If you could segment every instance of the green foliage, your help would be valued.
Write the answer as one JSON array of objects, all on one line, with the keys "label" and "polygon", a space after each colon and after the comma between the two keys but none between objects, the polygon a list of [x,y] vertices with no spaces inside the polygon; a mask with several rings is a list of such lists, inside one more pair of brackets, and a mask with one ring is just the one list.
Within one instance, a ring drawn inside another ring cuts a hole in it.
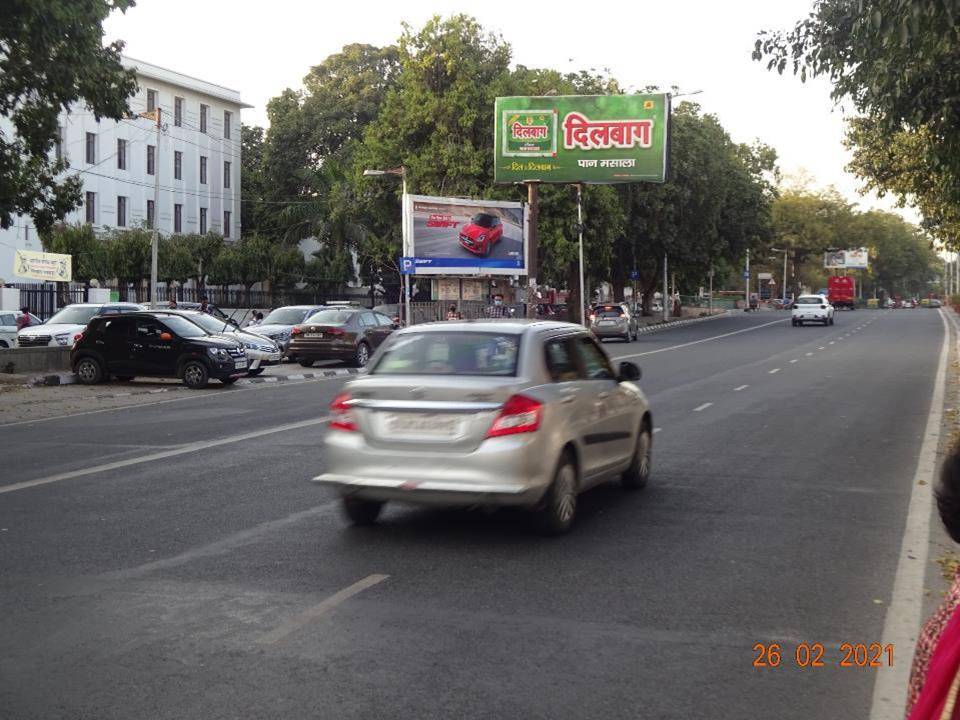
[{"label": "green foliage", "polygon": [[[818,0],[812,13],[788,32],[762,32],[756,41],[753,57],[758,60],[766,59],[768,68],[782,73],[789,68],[803,80],[808,76],[828,76],[833,83],[835,100],[849,99],[865,119],[854,124],[849,140],[855,147],[864,144],[852,168],[867,179],[870,188],[896,193],[902,201],[915,200],[933,226],[956,222],[956,207],[960,202],[960,58],[960,4],[955,0]],[[887,143],[895,149],[888,156],[883,153]],[[908,176],[902,179],[899,170],[905,170]],[[953,217],[942,218],[943,210]]]},{"label": "green foliage", "polygon": [[264,202],[265,192],[265,182],[263,173],[265,136],[263,127],[241,125],[242,187],[244,197],[241,201],[241,225],[243,232],[256,232],[261,225],[263,216],[269,212]]},{"label": "green foliage", "polygon": [[168,238],[160,238],[158,246],[158,280],[169,283],[175,281],[182,284],[195,273],[195,265],[190,249],[182,236],[175,236]]},{"label": "green foliage", "polygon": [[150,276],[152,232],[146,228],[113,229],[105,237],[111,273],[124,288],[129,283],[136,283]]},{"label": "green foliage", "polygon": [[192,260],[193,269],[189,276],[194,279],[198,287],[203,287],[206,274],[211,272],[212,265],[225,248],[225,242],[223,236],[217,233],[209,232],[205,234],[188,234],[180,236],[179,240],[186,249]]},{"label": "green foliage", "polygon": [[0,131],[0,228],[10,227],[16,214],[29,214],[41,233],[81,203],[81,182],[76,176],[57,180],[68,165],[51,157],[58,135],[58,114],[82,99],[97,117],[120,119],[128,110],[127,99],[136,89],[135,72],[124,70],[120,62],[121,43],[102,44],[102,23],[113,10],[124,11],[135,3],[130,0],[7,0],[3,5],[0,27],[0,115],[11,119],[16,135],[10,138]]},{"label": "green foliage", "polygon": [[338,294],[347,283],[355,279],[352,256],[343,248],[330,245],[322,247],[313,254],[312,258],[307,262],[304,270],[303,279],[309,289],[313,291],[317,298],[321,299],[329,295]]},{"label": "green foliage", "polygon": [[94,278],[101,279],[99,272],[103,268],[98,263],[97,251],[99,243],[91,225],[72,225],[58,224],[39,234],[44,251],[72,255],[72,273],[74,282],[87,283]]}]

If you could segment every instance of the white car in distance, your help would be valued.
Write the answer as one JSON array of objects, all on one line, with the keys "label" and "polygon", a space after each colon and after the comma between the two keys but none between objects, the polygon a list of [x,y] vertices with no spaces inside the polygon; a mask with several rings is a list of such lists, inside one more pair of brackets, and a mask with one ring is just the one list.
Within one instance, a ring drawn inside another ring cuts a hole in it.
[{"label": "white car in distance", "polygon": [[812,322],[821,323],[826,326],[834,324],[834,308],[825,295],[804,295],[797,298],[792,311],[792,323],[793,327],[801,326],[806,322]]},{"label": "white car in distance", "polygon": [[[0,349],[5,348],[14,348],[18,346],[17,337],[17,322],[23,314],[21,311],[0,311]],[[29,326],[38,326],[43,323],[38,317],[30,313],[31,322]]]}]

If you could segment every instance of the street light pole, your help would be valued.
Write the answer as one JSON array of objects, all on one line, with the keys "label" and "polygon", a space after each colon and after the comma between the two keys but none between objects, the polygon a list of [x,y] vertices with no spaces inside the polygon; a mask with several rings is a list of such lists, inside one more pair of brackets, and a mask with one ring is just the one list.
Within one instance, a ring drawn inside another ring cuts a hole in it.
[{"label": "street light pole", "polygon": [[154,154],[154,174],[155,178],[154,191],[154,205],[153,216],[151,220],[152,226],[151,257],[150,292],[151,309],[157,309],[158,259],[159,230],[158,226],[159,204],[160,141],[161,137],[161,109],[158,104],[155,110],[156,120],[156,144]]},{"label": "street light pole", "polygon": [[669,318],[669,313],[667,296],[668,290],[668,256],[666,252],[664,253],[663,272],[662,301],[662,307],[661,309],[663,322],[666,323]]}]

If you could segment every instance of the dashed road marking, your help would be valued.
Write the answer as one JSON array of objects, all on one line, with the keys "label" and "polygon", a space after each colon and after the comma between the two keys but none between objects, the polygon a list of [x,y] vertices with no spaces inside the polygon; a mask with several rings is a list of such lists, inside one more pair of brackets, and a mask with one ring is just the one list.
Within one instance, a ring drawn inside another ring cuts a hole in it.
[{"label": "dashed road marking", "polygon": [[817,350],[821,350],[821,351],[826,349],[825,346],[821,346],[817,348],[819,349]]},{"label": "dashed road marking", "polygon": [[796,363],[800,360],[797,358],[796,358],[789,361],[792,364]]},{"label": "dashed road marking", "polygon": [[661,432],[662,428],[661,427],[657,427],[653,429],[653,433],[656,434],[660,432]]},{"label": "dashed road marking", "polygon": [[830,340],[829,345],[831,345],[835,344],[835,341],[831,341]]},{"label": "dashed road marking", "polygon": [[739,392],[749,387],[749,385],[745,384],[735,388],[734,387],[734,392]]},{"label": "dashed road marking", "polygon": [[806,356],[812,356],[815,354],[812,352],[808,352],[807,351]]},{"label": "dashed road marking", "polygon": [[713,404],[712,402],[708,402],[701,405],[693,409],[693,412],[700,412],[712,406]]},{"label": "dashed road marking", "polygon": [[769,371],[768,374],[775,374],[779,372],[780,370],[780,368],[774,368]]}]

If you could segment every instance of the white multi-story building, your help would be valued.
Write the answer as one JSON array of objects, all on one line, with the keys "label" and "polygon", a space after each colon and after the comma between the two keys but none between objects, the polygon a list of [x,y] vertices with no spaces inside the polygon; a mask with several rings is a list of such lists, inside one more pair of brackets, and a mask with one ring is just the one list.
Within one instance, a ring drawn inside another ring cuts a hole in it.
[{"label": "white multi-story building", "polygon": [[[242,103],[239,92],[125,56],[123,66],[136,70],[139,88],[129,102],[133,117],[119,121],[103,119],[98,122],[82,101],[59,117],[61,140],[54,151],[68,158],[69,172],[83,178],[83,204],[64,219],[68,223],[90,223],[98,230],[151,224],[155,215],[161,234],[219,232],[231,240],[240,237],[241,183],[241,110],[250,106]],[[29,216],[19,216],[11,228],[0,231],[0,276],[9,282],[21,280],[12,275],[15,249],[42,251],[40,240]],[[158,145],[156,122],[138,115],[160,109],[161,128]],[[158,208],[154,208],[155,182],[160,186]],[[8,133],[12,127],[4,117],[0,119]]]}]

